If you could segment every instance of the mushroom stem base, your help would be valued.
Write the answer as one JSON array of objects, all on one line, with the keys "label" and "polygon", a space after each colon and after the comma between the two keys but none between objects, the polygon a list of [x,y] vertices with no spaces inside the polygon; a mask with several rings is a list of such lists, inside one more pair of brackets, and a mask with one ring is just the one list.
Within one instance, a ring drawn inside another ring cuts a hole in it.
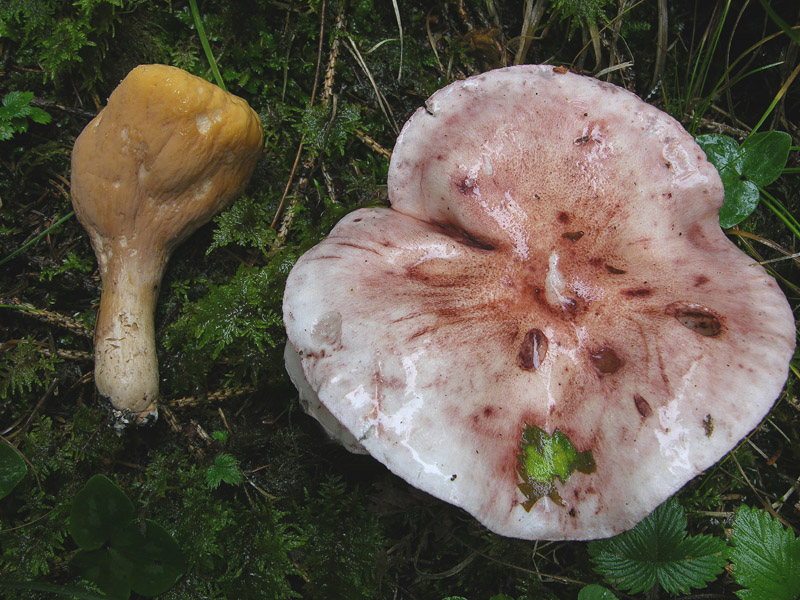
[{"label": "mushroom stem base", "polygon": [[161,280],[166,262],[166,257],[156,257],[150,260],[135,260],[129,253],[125,260],[109,260],[102,276],[102,293],[95,334],[95,381],[99,394],[109,399],[114,408],[123,413],[131,413],[132,419],[140,424],[156,413],[159,390],[158,364],[155,344],[154,311]]}]

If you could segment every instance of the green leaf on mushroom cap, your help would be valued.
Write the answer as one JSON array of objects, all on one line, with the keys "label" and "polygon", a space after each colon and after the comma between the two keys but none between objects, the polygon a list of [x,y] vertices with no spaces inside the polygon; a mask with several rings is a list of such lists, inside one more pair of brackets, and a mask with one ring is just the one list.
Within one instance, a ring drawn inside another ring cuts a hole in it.
[{"label": "green leaf on mushroom cap", "polygon": [[591,450],[577,452],[574,446],[567,436],[557,429],[551,435],[537,426],[525,425],[520,446],[522,453],[518,458],[520,463],[518,471],[523,481],[518,486],[527,499],[523,506],[527,511],[541,498],[547,496],[559,504],[563,503],[553,483],[557,477],[563,484],[575,470],[587,474],[594,472],[596,468]]}]

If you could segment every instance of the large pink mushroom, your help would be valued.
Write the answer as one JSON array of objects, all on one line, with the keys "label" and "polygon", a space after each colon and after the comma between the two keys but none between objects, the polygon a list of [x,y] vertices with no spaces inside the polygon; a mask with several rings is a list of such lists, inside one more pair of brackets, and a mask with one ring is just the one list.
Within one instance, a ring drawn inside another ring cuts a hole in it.
[{"label": "large pink mushroom", "polygon": [[520,66],[493,71],[455,83],[435,93],[409,120],[396,143],[389,172],[390,209],[361,209],[345,217],[324,241],[300,258],[288,279],[284,302],[288,367],[306,405],[353,450],[365,450],[410,484],[465,509],[497,534],[529,539],[587,539],[612,535],[631,527],[692,478],[718,460],[761,421],[781,391],[794,345],[794,317],[776,282],[724,236],[716,216],[724,195],[719,176],[692,138],[675,120],[621,88],[545,66]]}]

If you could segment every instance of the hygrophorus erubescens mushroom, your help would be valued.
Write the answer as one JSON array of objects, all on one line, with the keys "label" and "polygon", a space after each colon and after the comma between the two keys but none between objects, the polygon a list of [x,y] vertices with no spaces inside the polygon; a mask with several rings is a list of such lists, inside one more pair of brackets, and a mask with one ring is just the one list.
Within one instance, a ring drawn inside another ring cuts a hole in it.
[{"label": "hygrophorus erubescens mushroom", "polygon": [[259,118],[245,101],[210,83],[177,68],[161,65],[142,65],[132,70],[112,93],[106,106],[86,127],[76,141],[72,155],[71,192],[76,216],[88,233],[98,261],[103,286],[95,333],[95,380],[99,393],[110,400],[122,420],[141,422],[156,413],[159,385],[154,326],[154,309],[167,260],[177,246],[239,195],[253,171],[262,149],[262,130]]}]

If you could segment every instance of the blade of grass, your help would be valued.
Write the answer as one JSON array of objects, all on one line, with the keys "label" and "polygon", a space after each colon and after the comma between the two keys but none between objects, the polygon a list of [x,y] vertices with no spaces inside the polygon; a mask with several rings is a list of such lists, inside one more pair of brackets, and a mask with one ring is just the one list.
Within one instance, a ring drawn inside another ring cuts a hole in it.
[{"label": "blade of grass", "polygon": [[763,189],[760,189],[762,200],[772,211],[792,232],[796,236],[800,237],[800,224],[788,210],[773,196]]},{"label": "blade of grass", "polygon": [[800,34],[794,30],[794,28],[787,23],[780,17],[766,0],[759,0],[762,6],[767,14],[779,28],[797,44],[800,45]]},{"label": "blade of grass", "polygon": [[216,82],[220,88],[227,91],[224,83],[219,71],[204,29],[200,16],[196,0],[189,0],[190,8],[201,45],[208,61]]},{"label": "blade of grass", "polygon": [[763,45],[779,36],[784,35],[781,31],[763,38],[748,48],[737,57],[725,70],[697,112],[701,115],[705,113],[716,97],[723,92],[731,88],[751,75],[782,64],[782,61],[777,62],[761,66],[747,72],[739,75],[729,80],[728,77],[733,70],[735,66]]},{"label": "blade of grass", "polygon": [[[716,26],[713,31],[708,31],[704,34],[698,54],[698,57],[693,67],[689,82],[687,99],[687,102],[691,102],[693,98],[698,96],[706,86],[707,81],[713,60],[728,14],[731,2],[727,0],[721,15]],[[698,122],[703,113],[700,111],[695,111],[689,130],[693,135],[696,131]],[[710,34],[710,42],[707,48],[706,43],[709,39]]]},{"label": "blade of grass", "polygon": [[400,49],[400,58],[398,70],[397,81],[399,83],[401,79],[403,68],[404,43],[404,39],[402,21],[399,8],[396,0],[392,0],[394,10],[398,29],[399,33]]},{"label": "blade of grass", "polygon": [[800,65],[798,65],[789,76],[773,99],[769,106],[758,122],[754,127],[751,133],[751,135],[757,131],[784,95],[794,80],[800,72]]},{"label": "blade of grass", "polygon": [[36,243],[42,238],[64,222],[74,216],[74,211],[72,211],[66,215],[40,233],[18,249],[2,259],[0,259],[0,265],[6,263],[25,250]]}]

